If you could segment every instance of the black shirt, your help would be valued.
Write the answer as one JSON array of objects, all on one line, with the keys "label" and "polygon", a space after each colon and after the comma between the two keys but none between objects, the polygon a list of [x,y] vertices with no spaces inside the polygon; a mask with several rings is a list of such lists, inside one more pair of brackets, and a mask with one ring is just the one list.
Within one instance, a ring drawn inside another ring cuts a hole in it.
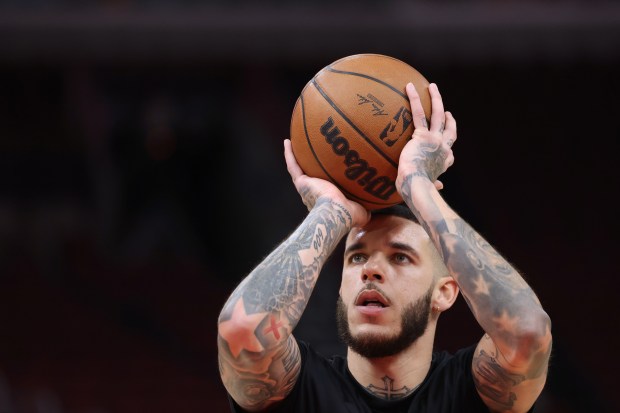
[{"label": "black shirt", "polygon": [[[302,365],[299,377],[293,389],[286,399],[269,412],[296,413],[418,413],[424,412],[443,413],[490,412],[477,393],[473,380],[471,364],[475,345],[458,351],[453,355],[446,352],[434,352],[430,368],[426,377],[416,390],[405,398],[388,400],[373,395],[357,382],[348,370],[346,358],[339,356],[327,358],[317,353],[306,342],[298,341],[301,354]],[[244,411],[229,397],[232,413]],[[398,389],[390,388],[386,381],[385,391],[398,392]]]}]

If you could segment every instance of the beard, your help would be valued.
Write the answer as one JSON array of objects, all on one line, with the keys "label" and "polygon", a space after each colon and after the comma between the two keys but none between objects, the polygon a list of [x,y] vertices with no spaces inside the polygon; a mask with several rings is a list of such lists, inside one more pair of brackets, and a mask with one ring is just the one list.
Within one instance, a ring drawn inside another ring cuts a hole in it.
[{"label": "beard", "polygon": [[[354,337],[351,332],[349,325],[347,313],[347,307],[339,296],[338,298],[337,305],[337,324],[340,340],[355,352],[366,358],[378,358],[392,356],[401,352],[407,348],[423,335],[428,325],[431,308],[430,307],[433,286],[431,286],[425,295],[421,297],[416,301],[406,306],[401,317],[401,327],[400,332],[390,336],[367,333],[359,334]],[[371,283],[370,289],[377,289]]]}]

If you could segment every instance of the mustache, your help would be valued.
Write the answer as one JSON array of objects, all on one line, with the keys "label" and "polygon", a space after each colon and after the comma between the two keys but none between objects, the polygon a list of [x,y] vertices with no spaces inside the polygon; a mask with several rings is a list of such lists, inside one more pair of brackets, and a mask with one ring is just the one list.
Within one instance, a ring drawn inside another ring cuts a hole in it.
[{"label": "mustache", "polygon": [[379,286],[372,282],[367,283],[365,287],[361,289],[355,297],[353,303],[357,302],[360,295],[365,292],[372,290],[376,291],[383,296],[388,303],[391,302],[391,301],[387,295]]}]

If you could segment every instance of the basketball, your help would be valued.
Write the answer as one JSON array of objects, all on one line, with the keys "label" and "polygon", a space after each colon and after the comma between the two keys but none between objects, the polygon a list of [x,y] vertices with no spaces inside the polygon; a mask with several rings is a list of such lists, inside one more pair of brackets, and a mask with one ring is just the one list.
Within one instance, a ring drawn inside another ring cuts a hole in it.
[{"label": "basketball", "polygon": [[411,108],[405,89],[406,84],[412,82],[419,94],[428,121],[431,113],[431,103],[428,88],[429,82],[415,69],[406,63],[393,57],[375,54],[357,54],[340,59],[323,68],[306,84],[297,100],[291,117],[290,134],[293,152],[300,166],[306,175],[329,180],[337,186],[346,197],[361,204],[370,211],[403,202],[395,187],[399,156],[404,146],[413,134],[413,126]]}]

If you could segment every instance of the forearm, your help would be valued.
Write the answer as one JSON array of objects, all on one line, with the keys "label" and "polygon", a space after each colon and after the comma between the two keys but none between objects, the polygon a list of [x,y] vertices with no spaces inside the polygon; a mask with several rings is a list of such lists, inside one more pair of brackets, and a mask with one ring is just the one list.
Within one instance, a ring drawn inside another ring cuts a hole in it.
[{"label": "forearm", "polygon": [[349,228],[351,221],[347,211],[337,204],[321,200],[308,215],[302,224],[281,244],[260,263],[232,293],[220,314],[219,323],[227,320],[234,316],[234,309],[242,299],[246,315],[264,314],[264,318],[275,317],[283,324],[279,335],[281,340],[292,331],[302,315],[320,271],[325,262]]},{"label": "forearm", "polygon": [[318,201],[303,223],[277,248],[258,265],[234,291],[224,306],[218,321],[218,341],[220,372],[224,384],[235,400],[248,410],[258,410],[282,398],[293,388],[300,366],[299,350],[293,341],[292,332],[303,313],[324,263],[351,226],[351,219],[347,210],[338,204],[328,201]]},{"label": "forearm", "polygon": [[434,242],[452,276],[457,282],[465,299],[476,319],[485,331],[493,340],[506,359],[516,364],[528,364],[541,351],[546,352],[550,339],[550,321],[535,294],[522,277],[499,253],[449,207],[428,179],[410,174],[403,182],[401,192],[405,201],[415,214]]},{"label": "forearm", "polygon": [[242,299],[247,315],[264,313],[279,317],[286,325],[287,332],[292,331],[302,315],[323,265],[347,231],[351,221],[347,211],[338,205],[325,201],[317,204],[304,221],[292,234],[259,264],[234,291],[224,306],[220,318],[220,322],[230,317],[237,302]]}]

